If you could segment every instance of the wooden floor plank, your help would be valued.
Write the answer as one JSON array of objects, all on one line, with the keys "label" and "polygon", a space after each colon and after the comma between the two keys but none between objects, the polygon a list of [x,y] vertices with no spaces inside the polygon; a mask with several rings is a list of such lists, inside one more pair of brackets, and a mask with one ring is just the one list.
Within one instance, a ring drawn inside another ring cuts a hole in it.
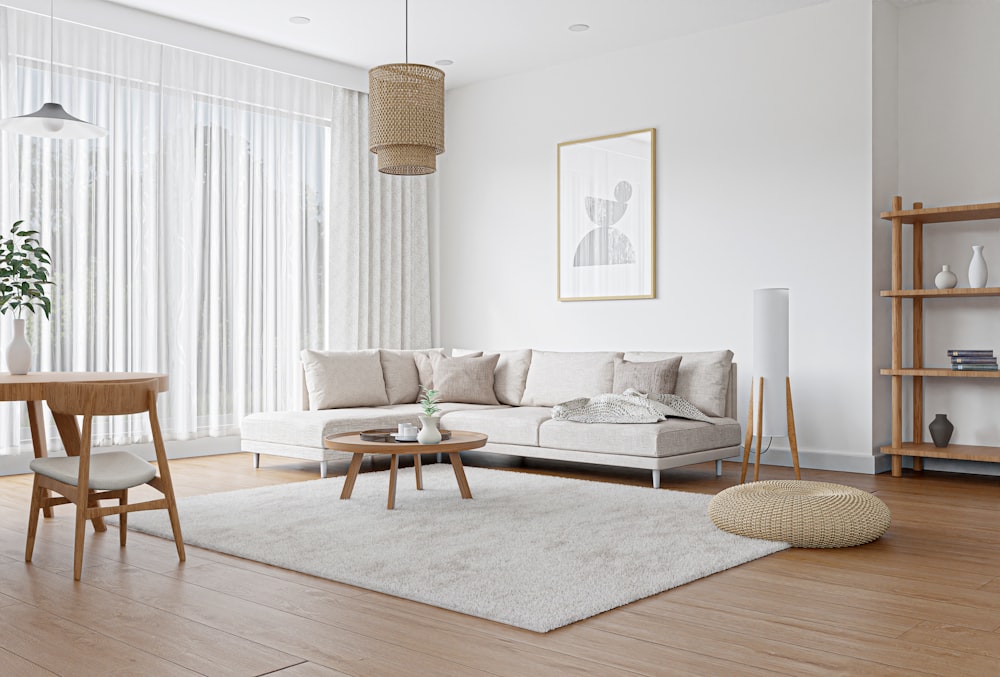
[{"label": "wooden floor plank", "polygon": [[[55,519],[42,520],[33,564],[22,563],[31,475],[0,478],[0,673],[32,675],[145,674],[271,674],[295,677],[354,675],[690,674],[694,675],[829,674],[1000,674],[993,639],[1000,636],[1000,575],[996,566],[1000,549],[1000,478],[928,472],[898,478],[806,470],[803,479],[836,482],[875,492],[889,505],[894,521],[887,535],[867,547],[839,550],[788,550],[545,634],[537,633],[189,546],[187,563],[179,564],[171,541],[130,533],[128,548],[118,548],[116,529],[98,535],[88,531],[83,583],[72,583],[72,512],[57,506]],[[182,496],[318,479],[317,464],[265,457],[260,470],[252,470],[248,453],[171,461],[176,492]],[[648,472],[546,461],[531,461],[508,471],[547,474],[648,487]],[[722,477],[716,477],[711,463],[663,472],[664,488],[711,494],[738,483],[739,464],[725,463]],[[109,636],[82,626],[103,598],[114,600],[106,607],[121,617],[122,630]],[[177,654],[140,633],[152,621],[177,639]],[[790,479],[791,468],[763,468],[767,479]],[[346,473],[347,462],[330,464],[331,475]],[[377,458],[364,472],[388,467]],[[46,640],[54,633],[76,646]],[[465,464],[482,464],[472,453]]]}]

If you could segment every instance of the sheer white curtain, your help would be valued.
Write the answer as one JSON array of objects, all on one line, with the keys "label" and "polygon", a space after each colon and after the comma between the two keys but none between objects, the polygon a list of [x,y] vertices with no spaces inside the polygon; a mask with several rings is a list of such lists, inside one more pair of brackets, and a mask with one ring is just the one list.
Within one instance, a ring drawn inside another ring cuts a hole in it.
[{"label": "sheer white curtain", "polygon": [[[327,349],[426,347],[431,341],[428,239],[428,178],[382,177],[367,150],[367,96],[315,82],[76,25],[56,21],[56,97],[72,114],[110,129],[106,140],[69,143],[4,134],[0,140],[0,229],[22,218],[38,230],[53,259],[53,311],[51,320],[29,317],[29,339],[36,353],[35,369],[163,371],[170,375],[170,391],[160,398],[161,422],[168,440],[236,434],[241,417],[250,412],[298,407],[300,395],[298,353],[303,346]],[[0,7],[0,117],[32,111],[47,99],[48,18]],[[0,406],[0,453],[19,453],[30,449],[23,404],[5,403]],[[107,442],[137,442],[142,429],[121,421],[102,431]],[[10,340],[10,319],[0,320],[0,349]]]}]

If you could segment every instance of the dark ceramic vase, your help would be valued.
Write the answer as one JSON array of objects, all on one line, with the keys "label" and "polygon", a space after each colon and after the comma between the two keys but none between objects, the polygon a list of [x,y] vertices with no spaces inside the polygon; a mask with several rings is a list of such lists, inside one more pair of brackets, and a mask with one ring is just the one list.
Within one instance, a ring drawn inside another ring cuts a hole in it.
[{"label": "dark ceramic vase", "polygon": [[936,414],[935,418],[929,425],[930,434],[936,447],[947,447],[954,429],[953,425],[947,418],[945,414]]}]

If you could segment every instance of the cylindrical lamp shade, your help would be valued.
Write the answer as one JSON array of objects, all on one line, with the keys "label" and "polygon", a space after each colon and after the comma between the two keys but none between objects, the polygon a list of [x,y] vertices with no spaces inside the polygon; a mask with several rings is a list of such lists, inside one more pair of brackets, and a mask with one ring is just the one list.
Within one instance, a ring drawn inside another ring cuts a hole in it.
[{"label": "cylindrical lamp shade", "polygon": [[398,175],[420,175],[433,173],[436,169],[436,155],[444,152],[444,72],[434,67],[418,64],[398,63],[378,66],[369,70],[369,150],[378,155],[379,172]]},{"label": "cylindrical lamp shade", "polygon": [[[787,436],[786,379],[788,375],[789,290],[785,288],[754,289],[753,357],[753,376],[764,379],[762,436]],[[755,398],[757,393],[756,385],[754,391]]]}]

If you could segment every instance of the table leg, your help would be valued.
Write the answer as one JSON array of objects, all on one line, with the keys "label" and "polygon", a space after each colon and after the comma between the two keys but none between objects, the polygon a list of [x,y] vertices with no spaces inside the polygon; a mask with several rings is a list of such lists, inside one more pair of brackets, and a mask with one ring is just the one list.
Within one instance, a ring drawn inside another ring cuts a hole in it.
[{"label": "table leg", "polygon": [[[26,402],[28,417],[34,455],[35,458],[42,458],[47,457],[47,446],[42,416],[43,414],[42,401],[37,400]],[[52,507],[45,507],[43,510],[43,516],[47,518],[52,517]],[[46,498],[50,495],[48,489],[42,489],[42,497]]]},{"label": "table leg", "polygon": [[399,454],[391,454],[389,492],[388,496],[387,509],[392,510],[394,507],[394,503],[396,488],[397,473],[399,460]]},{"label": "table leg", "polygon": [[[68,456],[79,456],[81,444],[81,434],[77,419],[75,415],[52,412],[53,418]],[[102,517],[96,517],[91,520],[95,531],[102,532],[107,530]],[[88,507],[93,507],[99,504],[93,500],[88,502]]]},{"label": "table leg", "polygon": [[416,481],[416,486],[417,490],[423,490],[422,477],[421,454],[417,453],[418,454],[414,454],[414,465]]},{"label": "table leg", "polygon": [[459,452],[450,452],[449,456],[459,487],[461,495],[463,499],[471,499],[472,495],[463,467]]},{"label": "table leg", "polygon": [[345,481],[341,496],[341,500],[346,500],[350,498],[364,457],[364,453],[354,453],[352,458]]}]

